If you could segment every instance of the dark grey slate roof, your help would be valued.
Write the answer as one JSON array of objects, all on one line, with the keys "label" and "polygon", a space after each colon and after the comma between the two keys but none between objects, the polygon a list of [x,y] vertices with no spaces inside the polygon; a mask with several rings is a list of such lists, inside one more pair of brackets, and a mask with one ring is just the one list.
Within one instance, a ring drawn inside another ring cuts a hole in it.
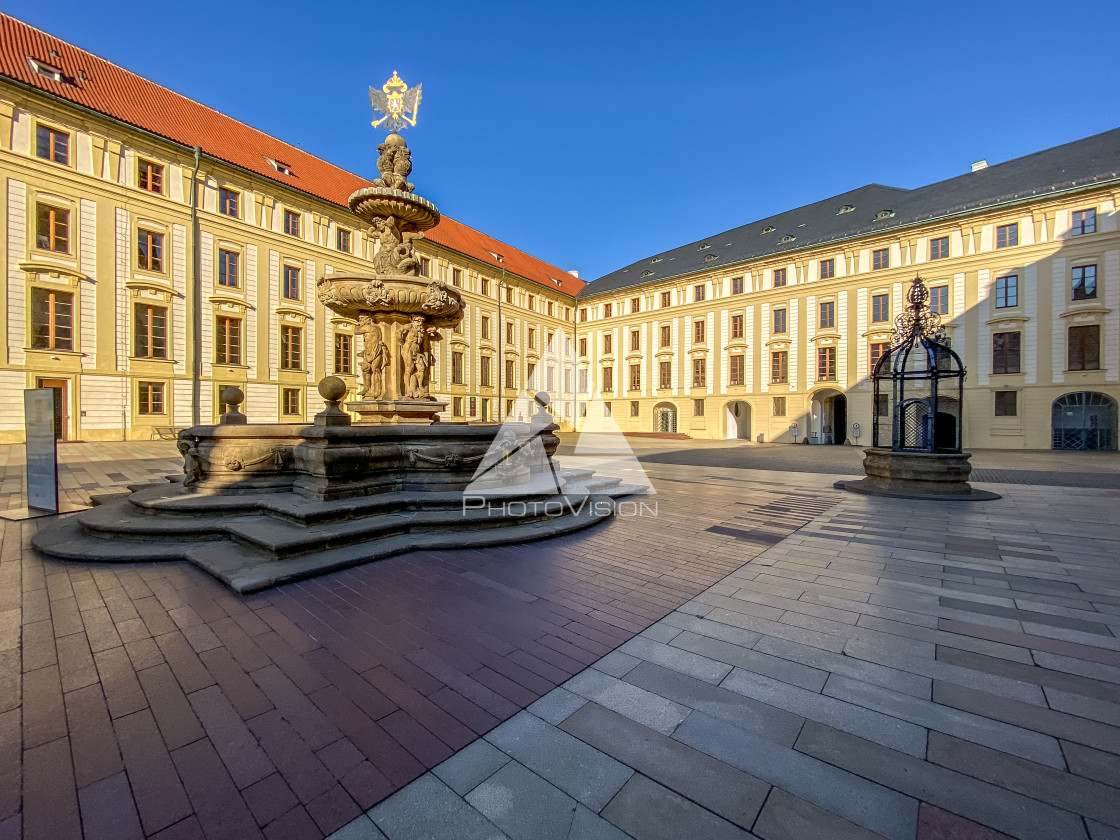
[{"label": "dark grey slate roof", "polygon": [[[806,206],[738,227],[639,261],[589,283],[577,295],[582,298],[659,281],[823,244],[870,235],[939,218],[952,217],[992,207],[1029,200],[1033,197],[1120,180],[1120,129],[1116,129],[912,190],[872,184]],[[844,205],[854,208],[848,212],[839,212]],[[883,210],[891,215],[877,218]]]}]

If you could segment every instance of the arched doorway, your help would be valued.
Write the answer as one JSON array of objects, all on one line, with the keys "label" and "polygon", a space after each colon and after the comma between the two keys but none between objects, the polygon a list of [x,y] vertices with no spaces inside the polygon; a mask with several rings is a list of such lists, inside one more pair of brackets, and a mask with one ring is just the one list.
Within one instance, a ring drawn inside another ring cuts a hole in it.
[{"label": "arched doorway", "polygon": [[749,440],[751,436],[751,407],[746,401],[733,401],[726,404],[725,409],[725,439],[742,439]]},{"label": "arched doorway", "polygon": [[1117,449],[1117,401],[1110,396],[1096,392],[1085,391],[1068,393],[1055,400],[1052,405],[1052,449],[1095,451]]},{"label": "arched doorway", "polygon": [[674,404],[666,402],[655,405],[653,412],[654,432],[673,433],[677,432],[677,409]]},{"label": "arched doorway", "polygon": [[840,445],[846,442],[847,432],[846,395],[834,389],[824,389],[814,394],[810,409],[810,440],[815,443],[834,444]]}]

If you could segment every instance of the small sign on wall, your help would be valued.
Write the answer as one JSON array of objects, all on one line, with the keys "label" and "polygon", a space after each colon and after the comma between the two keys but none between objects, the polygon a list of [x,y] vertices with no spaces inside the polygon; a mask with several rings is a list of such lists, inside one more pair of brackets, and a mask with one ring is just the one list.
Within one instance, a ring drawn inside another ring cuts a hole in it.
[{"label": "small sign on wall", "polygon": [[26,477],[27,499],[28,507],[41,511],[58,512],[57,452],[55,426],[55,390],[51,388],[25,389]]}]

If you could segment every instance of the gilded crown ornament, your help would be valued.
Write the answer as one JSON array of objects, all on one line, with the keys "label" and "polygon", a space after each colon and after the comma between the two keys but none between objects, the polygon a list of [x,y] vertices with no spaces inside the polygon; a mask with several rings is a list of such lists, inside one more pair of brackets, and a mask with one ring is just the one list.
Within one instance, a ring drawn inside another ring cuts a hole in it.
[{"label": "gilded crown ornament", "polygon": [[371,86],[368,91],[375,118],[371,124],[376,128],[384,127],[387,131],[397,132],[409,127],[415,127],[421,96],[422,85],[418,84],[410,88],[398,75],[395,69],[391,78],[378,90]]}]

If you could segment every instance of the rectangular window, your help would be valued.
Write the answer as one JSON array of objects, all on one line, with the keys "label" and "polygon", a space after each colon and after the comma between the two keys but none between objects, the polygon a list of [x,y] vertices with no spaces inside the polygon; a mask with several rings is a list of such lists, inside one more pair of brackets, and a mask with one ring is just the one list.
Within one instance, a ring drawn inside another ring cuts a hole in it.
[{"label": "rectangular window", "polygon": [[73,293],[37,288],[32,288],[31,293],[32,315],[32,349],[73,350]]},{"label": "rectangular window", "polygon": [[782,396],[772,398],[772,415],[778,417],[783,417],[787,415],[787,397]]},{"label": "rectangular window", "polygon": [[455,287],[462,287],[462,273],[461,269],[457,268],[452,268],[452,285]]},{"label": "rectangular window", "polygon": [[745,289],[744,276],[731,277],[731,294],[742,294]]},{"label": "rectangular window", "polygon": [[242,356],[241,349],[241,320],[237,318],[219,316],[216,320],[215,338],[216,364],[240,365]]},{"label": "rectangular window", "polygon": [[527,329],[527,341],[529,349],[536,349],[536,343],[535,339],[536,331],[532,326]]},{"label": "rectangular window", "polygon": [[137,267],[141,269],[156,272],[163,272],[162,252],[163,248],[163,234],[147,231],[143,229],[138,229],[138,254]]},{"label": "rectangular window", "polygon": [[787,310],[784,308],[773,309],[773,332],[776,334],[783,334],[787,332]]},{"label": "rectangular window", "polygon": [[334,373],[348,375],[354,373],[353,356],[353,336],[346,333],[335,333],[335,344]]},{"label": "rectangular window", "polygon": [[459,417],[463,416],[463,397],[452,397],[452,412],[453,416]]},{"label": "rectangular window", "polygon": [[824,301],[819,304],[820,319],[819,317],[819,329],[835,329],[835,301]]},{"label": "rectangular window", "polygon": [[138,410],[140,415],[165,415],[165,382],[155,382],[139,381],[138,386]]},{"label": "rectangular window", "polygon": [[732,340],[744,338],[744,315],[733,315],[730,320],[730,331]]},{"label": "rectangular window", "polygon": [[296,300],[300,300],[300,268],[293,266],[284,265],[283,270],[283,280],[282,295],[285,299]]},{"label": "rectangular window", "polygon": [[1096,232],[1096,209],[1085,209],[1087,210],[1073,211],[1072,218],[1071,235],[1075,236],[1093,233]]},{"label": "rectangular window", "polygon": [[640,334],[639,330],[635,329],[630,331],[630,351],[640,351]]},{"label": "rectangular window", "polygon": [[572,372],[571,368],[565,367],[563,375],[563,385],[564,393],[572,393]]},{"label": "rectangular window", "polygon": [[535,388],[536,384],[534,377],[536,365],[532,362],[527,362],[526,379],[530,384],[531,388]]},{"label": "rectangular window", "polygon": [[146,160],[140,160],[138,164],[138,185],[140,189],[159,194],[163,193],[163,166]]},{"label": "rectangular window", "polygon": [[336,249],[342,252],[350,253],[351,249],[351,230],[339,227],[336,232]]},{"label": "rectangular window", "polygon": [[613,316],[613,303],[604,303],[603,306],[603,318],[609,318]]},{"label": "rectangular window", "polygon": [[694,302],[700,302],[705,300],[705,284],[701,284],[694,287]]},{"label": "rectangular window", "polygon": [[612,416],[612,409],[611,402],[603,402],[603,416],[608,417]]},{"label": "rectangular window", "polygon": [[745,357],[742,355],[734,355],[730,357],[729,381],[729,385],[736,386],[744,385],[744,369]]},{"label": "rectangular window", "polygon": [[935,260],[949,257],[949,236],[937,238],[931,238],[929,245],[929,260]]},{"label": "rectangular window", "polygon": [[582,393],[588,392],[588,373],[587,369],[579,369],[578,384],[578,390]]},{"label": "rectangular window", "polygon": [[663,361],[659,363],[659,389],[668,389],[672,387],[671,380],[671,362]]},{"label": "rectangular window", "polygon": [[301,370],[302,364],[303,328],[287,325],[281,325],[280,333],[281,341],[281,347],[280,368],[286,370]]},{"label": "rectangular window", "polygon": [[699,417],[703,417],[705,414],[705,401],[702,399],[695,399],[693,402],[693,408],[694,416]]},{"label": "rectangular window", "polygon": [[489,287],[490,283],[489,279],[485,278],[480,278],[480,294],[487,296],[489,295]]},{"label": "rectangular window", "polygon": [[506,326],[505,343],[510,344],[514,344],[514,324],[507,321]]},{"label": "rectangular window", "polygon": [[587,338],[579,338],[579,354],[581,357],[587,355]]},{"label": "rectangular window", "polygon": [[1013,391],[996,391],[994,394],[994,416],[1008,416],[1012,417],[1017,416],[1017,392]]},{"label": "rectangular window", "polygon": [[870,346],[870,366],[869,375],[874,373],[879,361],[890,347],[890,342],[872,342]]},{"label": "rectangular window", "polygon": [[783,384],[788,383],[788,351],[773,351],[771,354],[771,383],[776,384]]},{"label": "rectangular window", "polygon": [[828,259],[826,260],[821,260],[819,264],[820,275],[820,279],[829,279],[835,276],[835,259]]},{"label": "rectangular window", "polygon": [[881,323],[889,321],[890,316],[889,311],[889,294],[878,294],[872,296],[872,317],[871,319],[873,323]]},{"label": "rectangular window", "polygon": [[479,360],[480,366],[480,379],[479,383],[481,387],[491,387],[491,357],[487,356],[480,356]]},{"label": "rectangular window", "polygon": [[69,134],[43,126],[37,126],[36,157],[69,166]]},{"label": "rectangular window", "polygon": [[613,391],[613,367],[607,366],[602,369],[602,391],[605,393]]},{"label": "rectangular window", "polygon": [[239,218],[239,212],[240,196],[239,192],[223,187],[219,188],[218,199],[218,210],[222,214],[236,218]]},{"label": "rectangular window", "polygon": [[630,401],[630,417],[634,418],[639,416],[639,401]]},{"label": "rectangular window", "polygon": [[887,394],[879,394],[875,400],[874,411],[876,417],[889,417],[890,411],[889,398]]},{"label": "rectangular window", "polygon": [[1014,246],[1018,244],[1018,223],[996,226],[996,248],[1004,248]]},{"label": "rectangular window", "polygon": [[239,288],[239,253],[222,249],[219,249],[218,258],[218,282],[220,286],[231,288]]},{"label": "rectangular window", "polygon": [[301,214],[292,210],[285,209],[283,212],[283,232],[296,237],[300,236],[301,220]]},{"label": "rectangular window", "polygon": [[1016,374],[1020,372],[1020,332],[1015,332],[993,333],[993,339],[992,374]]},{"label": "rectangular window", "polygon": [[135,308],[134,356],[142,358],[152,358],[167,359],[167,307],[138,303]]},{"label": "rectangular window", "polygon": [[668,347],[671,343],[671,329],[670,325],[666,324],[660,326],[660,347]]},{"label": "rectangular window", "polygon": [[1068,351],[1068,367],[1069,371],[1082,370],[1100,370],[1100,327],[1096,325],[1070,327],[1068,331],[1069,344]]},{"label": "rectangular window", "polygon": [[546,312],[547,316],[552,317],[554,316],[554,305],[553,301],[547,301],[546,306]]},{"label": "rectangular window", "polygon": [[641,297],[635,297],[630,299],[630,313],[633,314],[639,313],[641,310]]},{"label": "rectangular window", "polygon": [[695,320],[693,323],[694,333],[693,342],[699,344],[705,342],[706,332],[706,322],[703,320]]},{"label": "rectangular window", "polygon": [[580,321],[585,323],[588,319],[588,309],[585,307],[580,309],[579,314],[580,312]]},{"label": "rectangular window", "polygon": [[608,333],[603,336],[603,354],[608,355],[612,353],[613,337],[612,333]]},{"label": "rectangular window", "polygon": [[37,204],[36,248],[62,253],[69,253],[69,226],[70,210],[43,204]]},{"label": "rectangular window", "polygon": [[822,347],[817,349],[818,365],[817,378],[821,381],[836,381],[836,347]]},{"label": "rectangular window", "polygon": [[301,415],[300,398],[300,389],[294,388],[284,388],[282,391],[282,413],[285,415]]},{"label": "rectangular window", "polygon": [[640,390],[641,386],[641,368],[640,364],[631,364],[629,367],[629,390],[634,391]]},{"label": "rectangular window", "polygon": [[1072,294],[1073,300],[1080,300],[1095,299],[1097,295],[1097,265],[1085,265],[1083,266],[1075,266],[1072,270]]},{"label": "rectangular window", "polygon": [[872,253],[872,266],[873,270],[877,270],[889,268],[890,264],[890,255],[889,248],[876,249]]},{"label": "rectangular window", "polygon": [[419,271],[419,275],[430,279],[431,273],[431,262],[429,258],[425,257],[419,257],[420,264]]},{"label": "rectangular window", "polygon": [[706,386],[706,359],[702,358],[693,359],[693,387],[702,387]]},{"label": "rectangular window", "polygon": [[490,316],[481,316],[480,328],[481,338],[487,341],[490,337]]},{"label": "rectangular window", "polygon": [[773,287],[783,287],[787,285],[787,268],[779,268],[774,270],[773,275]]},{"label": "rectangular window", "polygon": [[935,286],[930,288],[930,311],[935,314],[946,315],[949,311],[949,290],[948,286]]},{"label": "rectangular window", "polygon": [[550,365],[550,366],[546,368],[546,390],[550,392],[555,392],[556,388],[556,368]]},{"label": "rectangular window", "polygon": [[1002,277],[997,277],[995,285],[995,308],[1005,308],[1016,307],[1018,304],[1018,280],[1017,275],[1010,275]]},{"label": "rectangular window", "polygon": [[669,307],[671,304],[671,291],[663,291],[661,294],[661,307]]},{"label": "rectangular window", "polygon": [[464,384],[463,379],[463,364],[464,354],[459,351],[452,351],[452,384],[456,385],[460,385]]},{"label": "rectangular window", "polygon": [[503,384],[505,388],[516,388],[515,375],[515,360],[506,359],[505,364],[504,382]]},{"label": "rectangular window", "polygon": [[535,302],[536,300],[535,296],[530,294],[531,295],[527,295],[527,301],[526,305],[527,309],[535,311]]}]

